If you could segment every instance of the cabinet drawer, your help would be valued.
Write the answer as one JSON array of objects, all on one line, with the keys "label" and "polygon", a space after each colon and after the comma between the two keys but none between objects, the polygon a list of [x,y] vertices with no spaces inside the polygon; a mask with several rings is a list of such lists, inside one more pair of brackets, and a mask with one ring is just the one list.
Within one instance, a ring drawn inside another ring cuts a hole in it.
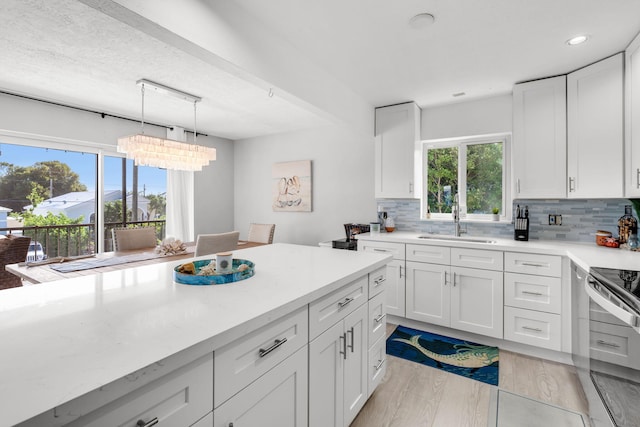
[{"label": "cabinet drawer", "polygon": [[368,395],[370,396],[376,388],[381,382],[386,372],[386,338],[383,336],[370,347],[368,354]]},{"label": "cabinet drawer", "polygon": [[372,241],[368,241],[358,240],[358,251],[362,251],[380,253],[384,253],[391,254],[394,259],[405,259],[405,244],[401,243],[384,242]]},{"label": "cabinet drawer", "polygon": [[439,264],[449,265],[451,261],[451,249],[447,247],[426,245],[406,244],[406,259],[409,261],[425,262]]},{"label": "cabinet drawer", "polygon": [[67,425],[71,427],[93,427],[130,425],[135,426],[137,422],[149,423],[156,419],[164,425],[188,426],[193,424],[212,411],[213,391],[212,383],[213,379],[213,354],[209,354],[201,358],[113,402]]},{"label": "cabinet drawer", "polygon": [[368,305],[369,327],[368,332],[369,338],[368,343],[375,343],[379,338],[384,337],[386,332],[386,296],[384,293],[380,293],[369,300]]},{"label": "cabinet drawer", "polygon": [[354,311],[368,300],[368,278],[365,276],[348,285],[335,291],[328,295],[309,304],[309,341],[313,339],[347,315]]},{"label": "cabinet drawer", "polygon": [[488,270],[503,271],[503,252],[499,251],[473,249],[455,248],[451,248],[451,265],[456,266],[483,269]]},{"label": "cabinet drawer", "polygon": [[369,274],[368,290],[370,298],[385,290],[385,285],[387,278],[387,266],[385,266]]},{"label": "cabinet drawer", "polygon": [[505,305],[522,308],[560,314],[561,306],[561,279],[553,277],[539,276],[511,273],[505,273],[504,277],[505,295]]},{"label": "cabinet drawer", "polygon": [[609,324],[595,321],[590,321],[590,354],[592,358],[602,361],[636,369],[640,369],[640,362],[637,357],[640,352],[640,336],[632,327]]},{"label": "cabinet drawer", "polygon": [[306,306],[277,320],[258,330],[246,335],[214,352],[215,362],[214,404],[216,408],[225,401],[303,346],[308,343],[308,313]]},{"label": "cabinet drawer", "polygon": [[505,252],[505,271],[520,273],[531,274],[555,277],[561,277],[562,265],[562,257],[554,255],[546,255],[523,253]]},{"label": "cabinet drawer", "polygon": [[504,338],[513,341],[549,349],[561,351],[561,315],[510,307],[504,307]]}]

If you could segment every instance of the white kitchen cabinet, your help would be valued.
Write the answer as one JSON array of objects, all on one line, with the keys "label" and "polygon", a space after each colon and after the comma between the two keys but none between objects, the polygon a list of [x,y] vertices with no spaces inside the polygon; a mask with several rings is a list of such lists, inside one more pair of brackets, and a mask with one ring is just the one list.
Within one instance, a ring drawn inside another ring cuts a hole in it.
[{"label": "white kitchen cabinet", "polygon": [[[472,268],[411,261],[407,261],[406,302],[407,318],[499,338],[503,337],[503,291],[502,252],[470,249],[451,248],[451,263],[466,265],[475,263],[484,268]],[[422,255],[416,255],[416,259],[421,259]],[[439,250],[449,250],[449,248],[440,248]]]},{"label": "white kitchen cabinet", "polygon": [[[309,344],[309,427],[339,427],[348,426],[363,406],[368,396],[368,353],[367,346],[368,324],[368,304],[363,304],[355,310],[323,332]],[[278,424],[254,424],[258,425],[280,425]]]},{"label": "white kitchen cabinet", "polygon": [[401,243],[370,241],[358,240],[358,251],[362,251],[378,253],[385,253],[393,256],[393,260],[387,264],[387,268],[385,280],[386,310],[387,314],[405,317],[405,283],[406,279],[405,260],[405,244]]},{"label": "white kitchen cabinet", "polygon": [[567,135],[566,90],[566,76],[559,76],[514,85],[513,93],[513,142],[514,198],[566,198],[567,194],[566,184],[567,178]]},{"label": "white kitchen cabinet", "polygon": [[306,344],[293,354],[214,410],[214,427],[243,427],[266,426],[299,427],[306,427],[308,411],[307,391],[308,379],[308,348]]},{"label": "white kitchen cabinet", "polygon": [[559,351],[561,348],[561,316],[557,314],[505,306],[504,309],[504,315],[505,329],[504,333],[505,339],[535,346]]},{"label": "white kitchen cabinet", "polygon": [[625,159],[625,196],[628,198],[635,198],[640,197],[640,35],[638,35],[625,51],[625,148],[626,152]]},{"label": "white kitchen cabinet", "polygon": [[420,131],[421,115],[419,107],[415,103],[412,102],[380,108],[375,109],[375,163],[374,171],[375,179],[375,198],[417,198],[421,196],[416,188],[414,175],[416,159],[414,155],[416,144],[420,138]]},{"label": "white kitchen cabinet", "polygon": [[568,198],[602,198],[623,197],[623,54],[620,53],[569,74],[567,78],[568,144],[567,160],[568,170]]}]

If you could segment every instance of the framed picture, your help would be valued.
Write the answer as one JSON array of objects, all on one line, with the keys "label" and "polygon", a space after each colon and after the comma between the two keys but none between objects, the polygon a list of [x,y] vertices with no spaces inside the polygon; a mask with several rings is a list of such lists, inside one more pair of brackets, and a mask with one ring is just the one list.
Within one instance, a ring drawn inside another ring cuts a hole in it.
[{"label": "framed picture", "polygon": [[309,212],[312,210],[311,199],[312,190],[311,167],[311,160],[289,162],[275,163],[272,168],[273,190],[273,211],[280,212]]}]

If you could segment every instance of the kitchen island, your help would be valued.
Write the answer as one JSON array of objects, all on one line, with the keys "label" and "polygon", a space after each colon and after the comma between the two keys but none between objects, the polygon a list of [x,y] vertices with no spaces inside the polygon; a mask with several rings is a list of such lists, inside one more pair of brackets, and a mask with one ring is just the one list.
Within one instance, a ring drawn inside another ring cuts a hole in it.
[{"label": "kitchen island", "polygon": [[[307,306],[334,294],[339,296],[342,289],[358,287],[372,273],[383,268],[390,259],[389,255],[346,251],[328,251],[321,248],[284,244],[275,244],[236,251],[234,257],[255,262],[255,277],[231,284],[212,286],[192,286],[173,283],[173,269],[179,262],[138,267],[3,291],[0,295],[0,379],[0,410],[2,425],[15,425],[36,416],[54,425],[64,425],[100,408],[191,363],[214,365],[212,361],[199,362],[218,350],[253,336],[276,320],[293,316],[306,319]],[[211,386],[214,378],[201,378]]]}]

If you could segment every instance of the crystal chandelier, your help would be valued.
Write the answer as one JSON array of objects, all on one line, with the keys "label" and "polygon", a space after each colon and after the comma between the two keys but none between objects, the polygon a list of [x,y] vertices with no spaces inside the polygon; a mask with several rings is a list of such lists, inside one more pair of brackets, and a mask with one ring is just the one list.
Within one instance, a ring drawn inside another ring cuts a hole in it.
[{"label": "crystal chandelier", "polygon": [[[127,158],[134,160],[136,166],[147,166],[186,171],[200,171],[205,166],[216,159],[216,152],[215,148],[196,145],[197,136],[196,125],[196,104],[201,98],[166,86],[142,79],[136,83],[141,85],[142,99],[141,133],[119,138],[117,147],[118,152],[125,153]],[[172,140],[151,136],[144,134],[144,100],[145,86],[149,86],[162,93],[167,93],[194,103],[194,144],[190,144]]]}]

